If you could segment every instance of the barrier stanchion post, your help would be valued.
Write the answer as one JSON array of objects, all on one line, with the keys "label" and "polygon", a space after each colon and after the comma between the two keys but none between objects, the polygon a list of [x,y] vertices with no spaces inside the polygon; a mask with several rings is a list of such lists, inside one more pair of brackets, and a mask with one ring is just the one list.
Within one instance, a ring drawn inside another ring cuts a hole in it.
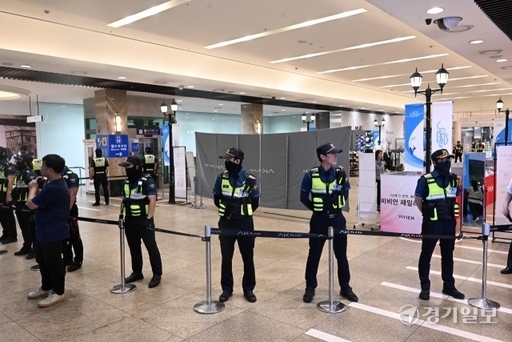
[{"label": "barrier stanchion post", "polygon": [[329,300],[320,302],[317,305],[317,307],[320,311],[330,313],[338,313],[342,312],[346,310],[346,306],[342,303],[334,300],[334,251],[333,246],[334,234],[334,230],[331,225],[328,229],[329,265]]},{"label": "barrier stanchion post", "polygon": [[500,306],[500,304],[494,301],[487,299],[487,272],[488,250],[488,239],[490,232],[490,226],[488,223],[484,222],[482,226],[482,234],[483,250],[482,273],[482,291],[481,298],[472,298],[468,299],[468,304],[475,307],[485,310],[489,310],[498,309]]},{"label": "barrier stanchion post", "polygon": [[204,239],[206,247],[206,301],[202,301],[194,305],[194,311],[201,314],[212,314],[217,313],[221,311],[225,308],[225,304],[218,301],[212,301],[211,280],[211,226],[207,225],[205,227],[205,235]]},{"label": "barrier stanchion post", "polygon": [[130,283],[126,284],[125,281],[125,242],[124,225],[122,219],[120,219],[118,224],[120,233],[120,253],[121,275],[121,284],[113,286],[110,290],[111,293],[118,294],[123,294],[132,291],[136,289],[136,285]]}]

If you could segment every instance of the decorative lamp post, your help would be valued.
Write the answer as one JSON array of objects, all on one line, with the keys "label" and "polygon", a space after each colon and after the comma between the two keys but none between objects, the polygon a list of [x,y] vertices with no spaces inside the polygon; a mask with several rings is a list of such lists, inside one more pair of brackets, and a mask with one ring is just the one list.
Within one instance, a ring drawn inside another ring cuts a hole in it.
[{"label": "decorative lamp post", "polygon": [[385,121],[385,120],[383,117],[380,121],[380,122],[376,119],[374,120],[374,124],[376,128],[377,126],[379,131],[378,134],[378,140],[377,142],[380,147],[381,143],[381,128],[384,127]]},{"label": "decorative lamp post", "polygon": [[426,99],[426,153],[425,157],[426,167],[426,173],[430,173],[431,159],[431,101],[431,96],[438,92],[442,93],[443,89],[446,84],[448,80],[449,74],[442,64],[442,67],[437,71],[436,76],[436,80],[440,88],[435,89],[431,89],[428,84],[427,89],[423,90],[417,90],[420,88],[423,78],[416,68],[415,72],[410,76],[411,85],[414,90],[416,96],[417,94],[421,94],[425,95]]},{"label": "decorative lamp post", "polygon": [[[504,142],[505,140],[505,145],[508,145],[509,133],[509,115],[510,113],[508,107],[507,108],[505,112],[505,137]],[[496,103],[496,107],[498,111],[499,114],[503,108],[504,104],[500,97],[498,101]]]},{"label": "decorative lamp post", "polygon": [[302,121],[307,124],[307,131],[311,130],[310,129],[310,123],[313,123],[315,120],[315,116],[314,114],[312,115],[307,112],[301,116]]}]

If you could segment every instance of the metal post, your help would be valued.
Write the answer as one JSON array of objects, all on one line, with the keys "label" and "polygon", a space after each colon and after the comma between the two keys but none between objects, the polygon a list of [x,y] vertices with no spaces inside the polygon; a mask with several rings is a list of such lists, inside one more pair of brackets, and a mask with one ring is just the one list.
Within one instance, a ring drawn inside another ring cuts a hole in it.
[{"label": "metal post", "polygon": [[132,291],[136,289],[136,285],[130,283],[126,284],[125,281],[125,242],[124,225],[121,220],[119,223],[120,239],[120,255],[121,277],[121,284],[113,286],[110,291],[111,293],[118,294],[123,294]]},{"label": "metal post", "polygon": [[307,127],[307,131],[310,131],[310,121],[306,121]]},{"label": "metal post", "polygon": [[505,146],[509,145],[508,144],[509,136],[509,116],[510,112],[508,108],[507,108],[505,112],[506,117],[505,120]]},{"label": "metal post", "polygon": [[203,240],[206,244],[206,301],[202,301],[194,305],[194,311],[201,314],[212,314],[217,313],[221,311],[225,308],[225,304],[218,301],[212,301],[211,286],[211,226],[207,225],[205,227],[205,236]]},{"label": "metal post", "polygon": [[426,152],[425,150],[426,173],[430,173],[431,169],[431,101],[432,91],[429,85],[425,91],[426,101]]},{"label": "metal post", "polygon": [[346,310],[346,306],[342,303],[334,300],[334,258],[333,243],[334,231],[332,226],[329,226],[328,231],[328,235],[329,261],[329,300],[320,302],[317,305],[317,307],[320,311],[330,313],[338,313],[342,312]]},{"label": "metal post", "polygon": [[168,125],[169,133],[168,137],[169,143],[168,142],[169,148],[169,198],[168,203],[171,204],[176,204],[175,200],[174,167],[174,161],[173,146],[172,139],[173,141],[172,130],[172,113],[171,111],[168,115]]},{"label": "metal post", "polygon": [[487,299],[487,271],[488,249],[488,237],[490,233],[490,225],[487,223],[483,223],[482,228],[483,255],[482,268],[482,293],[481,298],[472,298],[468,299],[468,304],[475,307],[485,310],[489,310],[498,309],[500,306],[500,304],[494,301]]},{"label": "metal post", "polygon": [[379,128],[378,144],[380,147],[381,143],[381,129],[382,125],[379,124],[378,128]]}]

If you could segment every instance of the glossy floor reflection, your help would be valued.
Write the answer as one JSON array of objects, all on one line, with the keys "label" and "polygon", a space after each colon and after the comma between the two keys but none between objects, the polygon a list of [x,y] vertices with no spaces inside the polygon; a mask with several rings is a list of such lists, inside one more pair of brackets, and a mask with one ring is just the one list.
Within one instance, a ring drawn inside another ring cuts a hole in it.
[{"label": "glossy floor reflection", "polygon": [[[305,261],[308,253],[308,241],[303,239],[279,239],[257,238],[255,252],[257,283],[255,290],[258,300],[253,305],[244,299],[241,287],[243,265],[237,250],[234,259],[235,291],[222,312],[211,315],[202,315],[193,311],[193,305],[206,299],[205,244],[200,238],[158,233],[157,240],[163,258],[164,272],[160,286],[149,290],[148,283],[152,275],[144,248],[144,279],[135,283],[136,291],[121,295],[111,294],[109,289],[120,282],[119,229],[114,225],[97,224],[80,221],[80,229],[85,248],[85,259],[82,269],[66,275],[66,299],[64,303],[45,309],[38,309],[36,300],[26,300],[26,294],[40,286],[40,274],[29,270],[35,261],[12,255],[22,246],[21,233],[18,242],[2,246],[8,253],[0,256],[0,285],[4,292],[0,299],[0,341],[303,341],[442,341],[491,340],[512,341],[512,275],[500,275],[500,267],[505,265],[508,244],[498,241],[489,243],[488,298],[499,302],[502,307],[498,312],[483,315],[463,302],[442,296],[439,249],[432,259],[432,286],[431,301],[418,300],[419,284],[416,268],[421,244],[418,240],[375,236],[349,236],[348,253],[352,275],[351,286],[360,299],[356,305],[340,297],[338,285],[334,287],[335,299],[349,306],[345,312],[338,314],[325,314],[316,309],[316,303],[328,299],[328,256],[325,247],[318,275],[319,284],[312,304],[303,303]],[[155,221],[158,228],[203,236],[205,223],[216,227],[218,217],[211,200],[203,199],[206,209],[196,209],[188,205],[169,205],[164,201],[159,202]],[[474,240],[457,241],[455,266],[456,286],[468,297],[481,297],[482,259],[481,242]],[[255,214],[255,224],[258,230],[307,232],[309,215],[307,211],[293,211],[259,208]],[[80,216],[117,221],[120,199],[113,198],[109,206],[92,207],[93,196],[80,192],[79,197]],[[214,300],[220,295],[220,252],[218,237],[212,238],[212,283]],[[351,211],[347,216],[350,229],[357,222],[357,189],[355,185],[351,194]],[[410,322],[399,315],[400,310],[415,308]],[[131,273],[128,248],[126,272]]]}]

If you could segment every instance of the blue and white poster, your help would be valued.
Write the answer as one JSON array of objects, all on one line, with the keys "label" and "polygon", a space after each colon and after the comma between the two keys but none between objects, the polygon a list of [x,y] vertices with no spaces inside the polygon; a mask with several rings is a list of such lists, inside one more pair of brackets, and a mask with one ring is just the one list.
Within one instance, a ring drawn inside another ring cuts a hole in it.
[{"label": "blue and white poster", "polygon": [[424,144],[424,105],[422,104],[409,104],[405,106],[405,133],[404,131],[405,138],[404,155],[405,160],[404,171],[423,171],[424,159],[424,152],[423,148]]},{"label": "blue and white poster", "polygon": [[96,135],[96,147],[101,149],[104,157],[111,158],[128,157],[128,135],[122,134],[116,134],[112,135]]},{"label": "blue and white poster", "polygon": [[[170,164],[169,153],[169,129],[168,125],[164,125],[161,130],[162,144],[164,153],[163,154],[164,166],[169,166]],[[172,136],[173,146],[179,146],[179,125],[173,123],[172,128]]]},{"label": "blue and white poster", "polygon": [[[503,145],[505,141],[505,119],[495,119],[494,122],[494,142],[499,145]],[[512,146],[512,119],[509,119],[509,133],[508,144]]]},{"label": "blue and white poster", "polygon": [[433,152],[440,149],[447,149],[448,151],[452,151],[453,145],[452,141],[453,109],[453,105],[452,101],[447,101],[443,102],[437,102],[432,105],[431,128],[432,129],[431,150]]}]

